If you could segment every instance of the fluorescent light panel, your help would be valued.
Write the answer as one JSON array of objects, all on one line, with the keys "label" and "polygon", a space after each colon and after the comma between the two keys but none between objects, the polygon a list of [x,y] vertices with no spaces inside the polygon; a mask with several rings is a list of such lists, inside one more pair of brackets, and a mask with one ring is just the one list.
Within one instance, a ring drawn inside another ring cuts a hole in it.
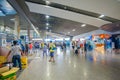
[{"label": "fluorescent light panel", "polygon": [[102,18],[106,15],[100,15],[99,18]]},{"label": "fluorescent light panel", "polygon": [[72,31],[76,31],[74,28]]},{"label": "fluorescent light panel", "polygon": [[87,24],[82,24],[81,27],[85,27],[86,25]]},{"label": "fluorescent light panel", "polygon": [[51,3],[49,1],[45,1],[47,6],[48,5]]},{"label": "fluorescent light panel", "polygon": [[46,23],[47,27],[49,24],[50,23]]},{"label": "fluorescent light panel", "polygon": [[35,38],[37,39],[31,39],[34,40],[44,40],[40,38]]},{"label": "fluorescent light panel", "polygon": [[46,29],[49,29],[49,27],[46,27]]},{"label": "fluorescent light panel", "polygon": [[47,19],[51,16],[46,15],[46,19]]}]

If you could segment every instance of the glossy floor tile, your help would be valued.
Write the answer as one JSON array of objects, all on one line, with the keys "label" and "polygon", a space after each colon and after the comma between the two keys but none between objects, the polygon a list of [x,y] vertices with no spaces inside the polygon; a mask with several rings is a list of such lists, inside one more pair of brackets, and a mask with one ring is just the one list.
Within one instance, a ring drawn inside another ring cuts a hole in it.
[{"label": "glossy floor tile", "polygon": [[98,53],[94,51],[95,52],[88,52],[86,55],[82,54],[78,55],[74,55],[73,51],[70,51],[70,49],[68,49],[65,51],[61,51],[59,47],[56,52],[55,57],[56,62],[55,63],[49,62],[48,63],[49,57],[50,56],[46,57],[47,56],[43,57],[42,54],[41,50],[37,55],[31,62],[29,65],[29,67],[25,69],[17,79],[18,80],[120,80],[120,55],[110,54],[104,54]]}]

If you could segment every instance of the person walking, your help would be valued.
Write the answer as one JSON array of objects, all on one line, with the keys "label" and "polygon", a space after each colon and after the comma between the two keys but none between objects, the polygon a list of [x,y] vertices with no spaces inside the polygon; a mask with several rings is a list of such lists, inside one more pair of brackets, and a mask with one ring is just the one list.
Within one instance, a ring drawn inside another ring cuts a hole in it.
[{"label": "person walking", "polygon": [[34,45],[36,55],[37,54],[39,53],[40,47],[39,42],[35,42]]},{"label": "person walking", "polygon": [[63,42],[63,46],[66,51],[66,44],[67,43]]},{"label": "person walking", "polygon": [[46,55],[47,57],[47,49],[48,51],[47,45],[48,44],[44,43],[43,52],[43,58],[45,53]]},{"label": "person walking", "polygon": [[32,54],[33,53],[32,48],[33,50],[33,46],[32,43],[29,43],[29,53]]},{"label": "person walking", "polygon": [[52,62],[50,61],[55,62],[54,55],[55,45],[51,42],[53,41],[50,41],[49,48],[50,55],[50,59],[49,62]]},{"label": "person walking", "polygon": [[23,55],[23,53],[19,45],[17,45],[17,41],[13,41],[13,45],[11,49],[6,57],[7,59],[9,55],[12,54],[12,59],[13,67],[17,67],[17,62],[19,65],[20,70],[22,70],[21,63],[21,52]]},{"label": "person walking", "polygon": [[73,54],[75,50],[75,42],[73,40],[72,44]]},{"label": "person walking", "polygon": [[28,56],[28,52],[29,48],[27,42],[25,45],[25,55]]},{"label": "person walking", "polygon": [[22,43],[20,44],[22,52],[25,54],[25,47]]}]

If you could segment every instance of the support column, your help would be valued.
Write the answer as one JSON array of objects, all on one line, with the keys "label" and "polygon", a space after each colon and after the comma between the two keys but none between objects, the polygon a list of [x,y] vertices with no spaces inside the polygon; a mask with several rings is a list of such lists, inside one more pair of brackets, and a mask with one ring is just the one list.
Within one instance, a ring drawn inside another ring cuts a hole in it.
[{"label": "support column", "polygon": [[17,37],[20,38],[20,25],[18,25],[17,28]]},{"label": "support column", "polygon": [[41,31],[41,38],[44,39],[46,38],[46,31]]},{"label": "support column", "polygon": [[8,26],[4,25],[4,32],[6,32],[6,27]]},{"label": "support column", "polygon": [[20,36],[20,27],[19,20],[19,16],[17,14],[15,17],[15,24],[14,29],[14,33],[17,37],[17,40]]},{"label": "support column", "polygon": [[28,40],[30,41],[31,40],[30,37],[30,26],[27,27],[27,28]]}]

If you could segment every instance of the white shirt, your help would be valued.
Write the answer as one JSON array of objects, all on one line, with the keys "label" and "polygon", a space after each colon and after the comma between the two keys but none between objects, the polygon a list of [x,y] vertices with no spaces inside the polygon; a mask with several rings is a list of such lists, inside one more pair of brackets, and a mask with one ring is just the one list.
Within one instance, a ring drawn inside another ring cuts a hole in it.
[{"label": "white shirt", "polygon": [[20,55],[21,57],[21,52],[20,51],[21,49],[19,45],[14,45],[16,46],[12,46],[11,50],[12,56],[16,55]]}]

